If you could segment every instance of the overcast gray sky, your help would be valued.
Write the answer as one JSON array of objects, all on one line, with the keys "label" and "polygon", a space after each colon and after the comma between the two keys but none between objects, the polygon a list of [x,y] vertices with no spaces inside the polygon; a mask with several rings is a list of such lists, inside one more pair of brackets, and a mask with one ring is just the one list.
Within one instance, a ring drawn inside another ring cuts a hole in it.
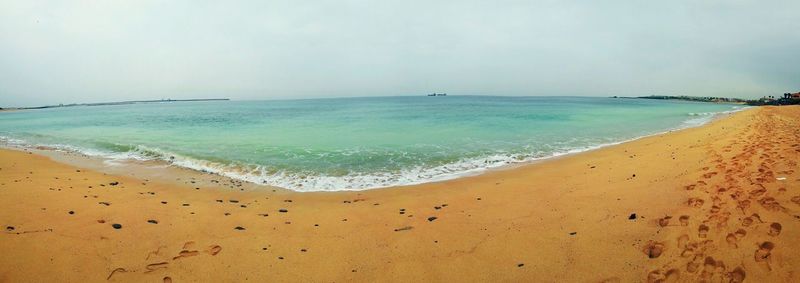
[{"label": "overcast gray sky", "polygon": [[418,95],[433,92],[479,95],[570,95],[593,96],[663,94],[709,96],[756,97],[800,90],[800,1],[348,1],[0,1],[0,106],[15,106],[138,99],[227,97],[235,99],[260,99],[355,96]]}]

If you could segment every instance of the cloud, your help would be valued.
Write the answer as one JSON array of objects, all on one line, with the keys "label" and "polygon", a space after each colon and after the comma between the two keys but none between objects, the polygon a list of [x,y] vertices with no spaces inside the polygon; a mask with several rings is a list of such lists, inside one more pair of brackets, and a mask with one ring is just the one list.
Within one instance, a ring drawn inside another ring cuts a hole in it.
[{"label": "cloud", "polygon": [[0,5],[0,105],[29,105],[138,99],[220,97],[239,99],[398,95],[416,95],[435,91],[456,94],[517,95],[587,95],[594,96],[668,94],[679,95],[755,97],[800,90],[799,76],[800,24],[794,12],[800,10],[799,1],[673,1],[661,3],[636,1],[608,1],[593,3],[578,1],[312,1],[244,1],[219,3],[192,1],[141,1],[119,2],[95,1],[3,1]]}]

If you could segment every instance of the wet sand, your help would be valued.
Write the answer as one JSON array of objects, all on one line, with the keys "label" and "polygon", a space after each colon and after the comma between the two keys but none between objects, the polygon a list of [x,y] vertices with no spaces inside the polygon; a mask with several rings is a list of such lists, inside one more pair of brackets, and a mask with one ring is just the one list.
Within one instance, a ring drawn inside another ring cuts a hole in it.
[{"label": "wet sand", "polygon": [[104,174],[92,166],[76,167],[40,154],[15,150],[0,150],[0,251],[0,282],[173,282],[310,281],[319,282],[380,281],[647,282],[702,281],[800,282],[800,170],[800,107],[761,107],[743,111],[701,127],[654,136],[614,146],[529,165],[443,182],[359,192],[299,193],[244,184],[211,175],[175,174],[173,182],[162,178],[150,180],[122,173]]}]

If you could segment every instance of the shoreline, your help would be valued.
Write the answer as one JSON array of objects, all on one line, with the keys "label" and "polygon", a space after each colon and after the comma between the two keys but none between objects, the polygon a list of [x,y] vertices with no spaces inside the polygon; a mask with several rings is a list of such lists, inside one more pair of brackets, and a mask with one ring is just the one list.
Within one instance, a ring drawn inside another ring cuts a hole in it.
[{"label": "shoreline", "polygon": [[256,189],[255,185],[223,179],[213,175],[180,175],[171,170],[160,170],[165,179],[143,178],[142,173],[120,168],[119,175],[78,167],[39,154],[0,149],[0,222],[5,228],[0,245],[7,253],[0,261],[0,279],[12,281],[242,281],[249,278],[258,281],[504,281],[559,280],[584,282],[679,281],[798,281],[800,260],[792,251],[800,247],[800,173],[796,168],[800,155],[800,107],[761,107],[732,114],[704,125],[526,165],[446,181],[365,191],[307,192]]},{"label": "shoreline", "polygon": [[[676,127],[619,141],[572,149],[562,152],[557,152],[541,157],[532,157],[517,161],[510,160],[500,164],[469,169],[459,172],[453,172],[433,178],[404,183],[360,188],[299,190],[295,188],[256,182],[250,176],[206,166],[182,166],[163,159],[152,159],[142,160],[135,158],[116,159],[102,155],[95,155],[89,154],[79,149],[54,147],[50,145],[26,144],[17,144],[10,142],[8,138],[0,144],[0,148],[32,151],[74,166],[88,168],[109,173],[119,173],[119,170],[107,170],[109,163],[130,168],[135,172],[144,173],[143,177],[158,177],[152,173],[148,176],[146,172],[151,171],[149,167],[165,167],[182,175],[189,175],[202,176],[208,174],[212,174],[232,180],[249,183],[265,189],[278,189],[301,193],[310,192],[357,192],[420,185],[432,183],[445,182],[462,178],[477,176],[495,171],[511,170],[515,168],[532,165],[551,160],[601,149],[635,141],[646,138],[703,126],[738,112],[744,111],[753,107],[745,107],[732,110],[712,113],[708,120],[696,125],[687,124],[688,120]],[[27,141],[18,141],[23,143]]]}]

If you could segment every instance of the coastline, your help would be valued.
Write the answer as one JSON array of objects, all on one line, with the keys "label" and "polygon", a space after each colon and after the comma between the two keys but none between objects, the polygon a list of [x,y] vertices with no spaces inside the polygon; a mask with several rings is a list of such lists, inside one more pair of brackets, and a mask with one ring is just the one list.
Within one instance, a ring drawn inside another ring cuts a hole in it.
[{"label": "coastline", "polygon": [[[299,192],[346,191],[362,191],[419,185],[429,183],[443,182],[466,177],[476,176],[498,170],[506,170],[585,152],[634,141],[645,138],[701,126],[731,114],[745,110],[750,107],[718,112],[688,113],[693,116],[709,116],[698,124],[696,120],[701,118],[690,119],[672,128],[618,141],[610,142],[556,152],[541,157],[529,157],[517,160],[512,158],[493,164],[484,164],[483,167],[467,168],[435,176],[408,181],[357,188],[322,189],[318,188],[306,189],[299,187],[292,187],[285,184],[270,184],[251,174],[232,171],[219,166],[203,164],[204,160],[194,160],[181,157],[178,162],[165,158],[175,153],[164,152],[161,159],[146,157],[129,153],[100,153],[94,150],[77,148],[72,146],[31,144],[26,141],[17,140],[0,137],[0,148],[23,150],[28,150],[74,166],[89,168],[107,173],[116,174],[124,173],[130,170],[138,173],[142,177],[151,177],[158,178],[161,174],[159,169],[154,175],[152,167],[172,170],[181,175],[197,175],[201,176],[210,173],[237,182],[244,182],[258,185],[266,189],[276,188],[286,190]],[[477,160],[462,160],[456,163],[475,163]],[[297,179],[299,176],[283,176],[282,179]],[[460,167],[455,164],[445,164],[442,168],[453,166]],[[115,168],[124,170],[108,170],[110,165]],[[172,181],[168,176],[164,181]],[[439,171],[432,167],[431,171]],[[124,157],[118,159],[119,154]]]},{"label": "coastline", "polygon": [[[365,191],[315,192],[300,193],[279,189],[269,190],[212,175],[164,173],[165,179],[144,180],[123,169],[116,175],[56,162],[43,155],[0,149],[0,219],[6,230],[0,245],[8,253],[0,262],[0,279],[12,281],[68,280],[73,281],[155,281],[167,279],[181,281],[240,281],[248,279],[280,281],[494,281],[549,280],[620,282],[672,279],[687,280],[745,278],[750,280],[797,281],[800,262],[791,252],[800,246],[799,205],[793,199],[800,187],[800,176],[794,170],[800,146],[785,141],[797,140],[800,111],[799,107],[764,107],[738,112],[697,127],[658,134],[611,146],[451,180]],[[743,199],[730,199],[738,189],[751,205],[742,208]],[[783,227],[775,235],[773,222]],[[112,223],[122,224],[122,229],[113,229]],[[752,189],[757,182],[764,191]]]}]

